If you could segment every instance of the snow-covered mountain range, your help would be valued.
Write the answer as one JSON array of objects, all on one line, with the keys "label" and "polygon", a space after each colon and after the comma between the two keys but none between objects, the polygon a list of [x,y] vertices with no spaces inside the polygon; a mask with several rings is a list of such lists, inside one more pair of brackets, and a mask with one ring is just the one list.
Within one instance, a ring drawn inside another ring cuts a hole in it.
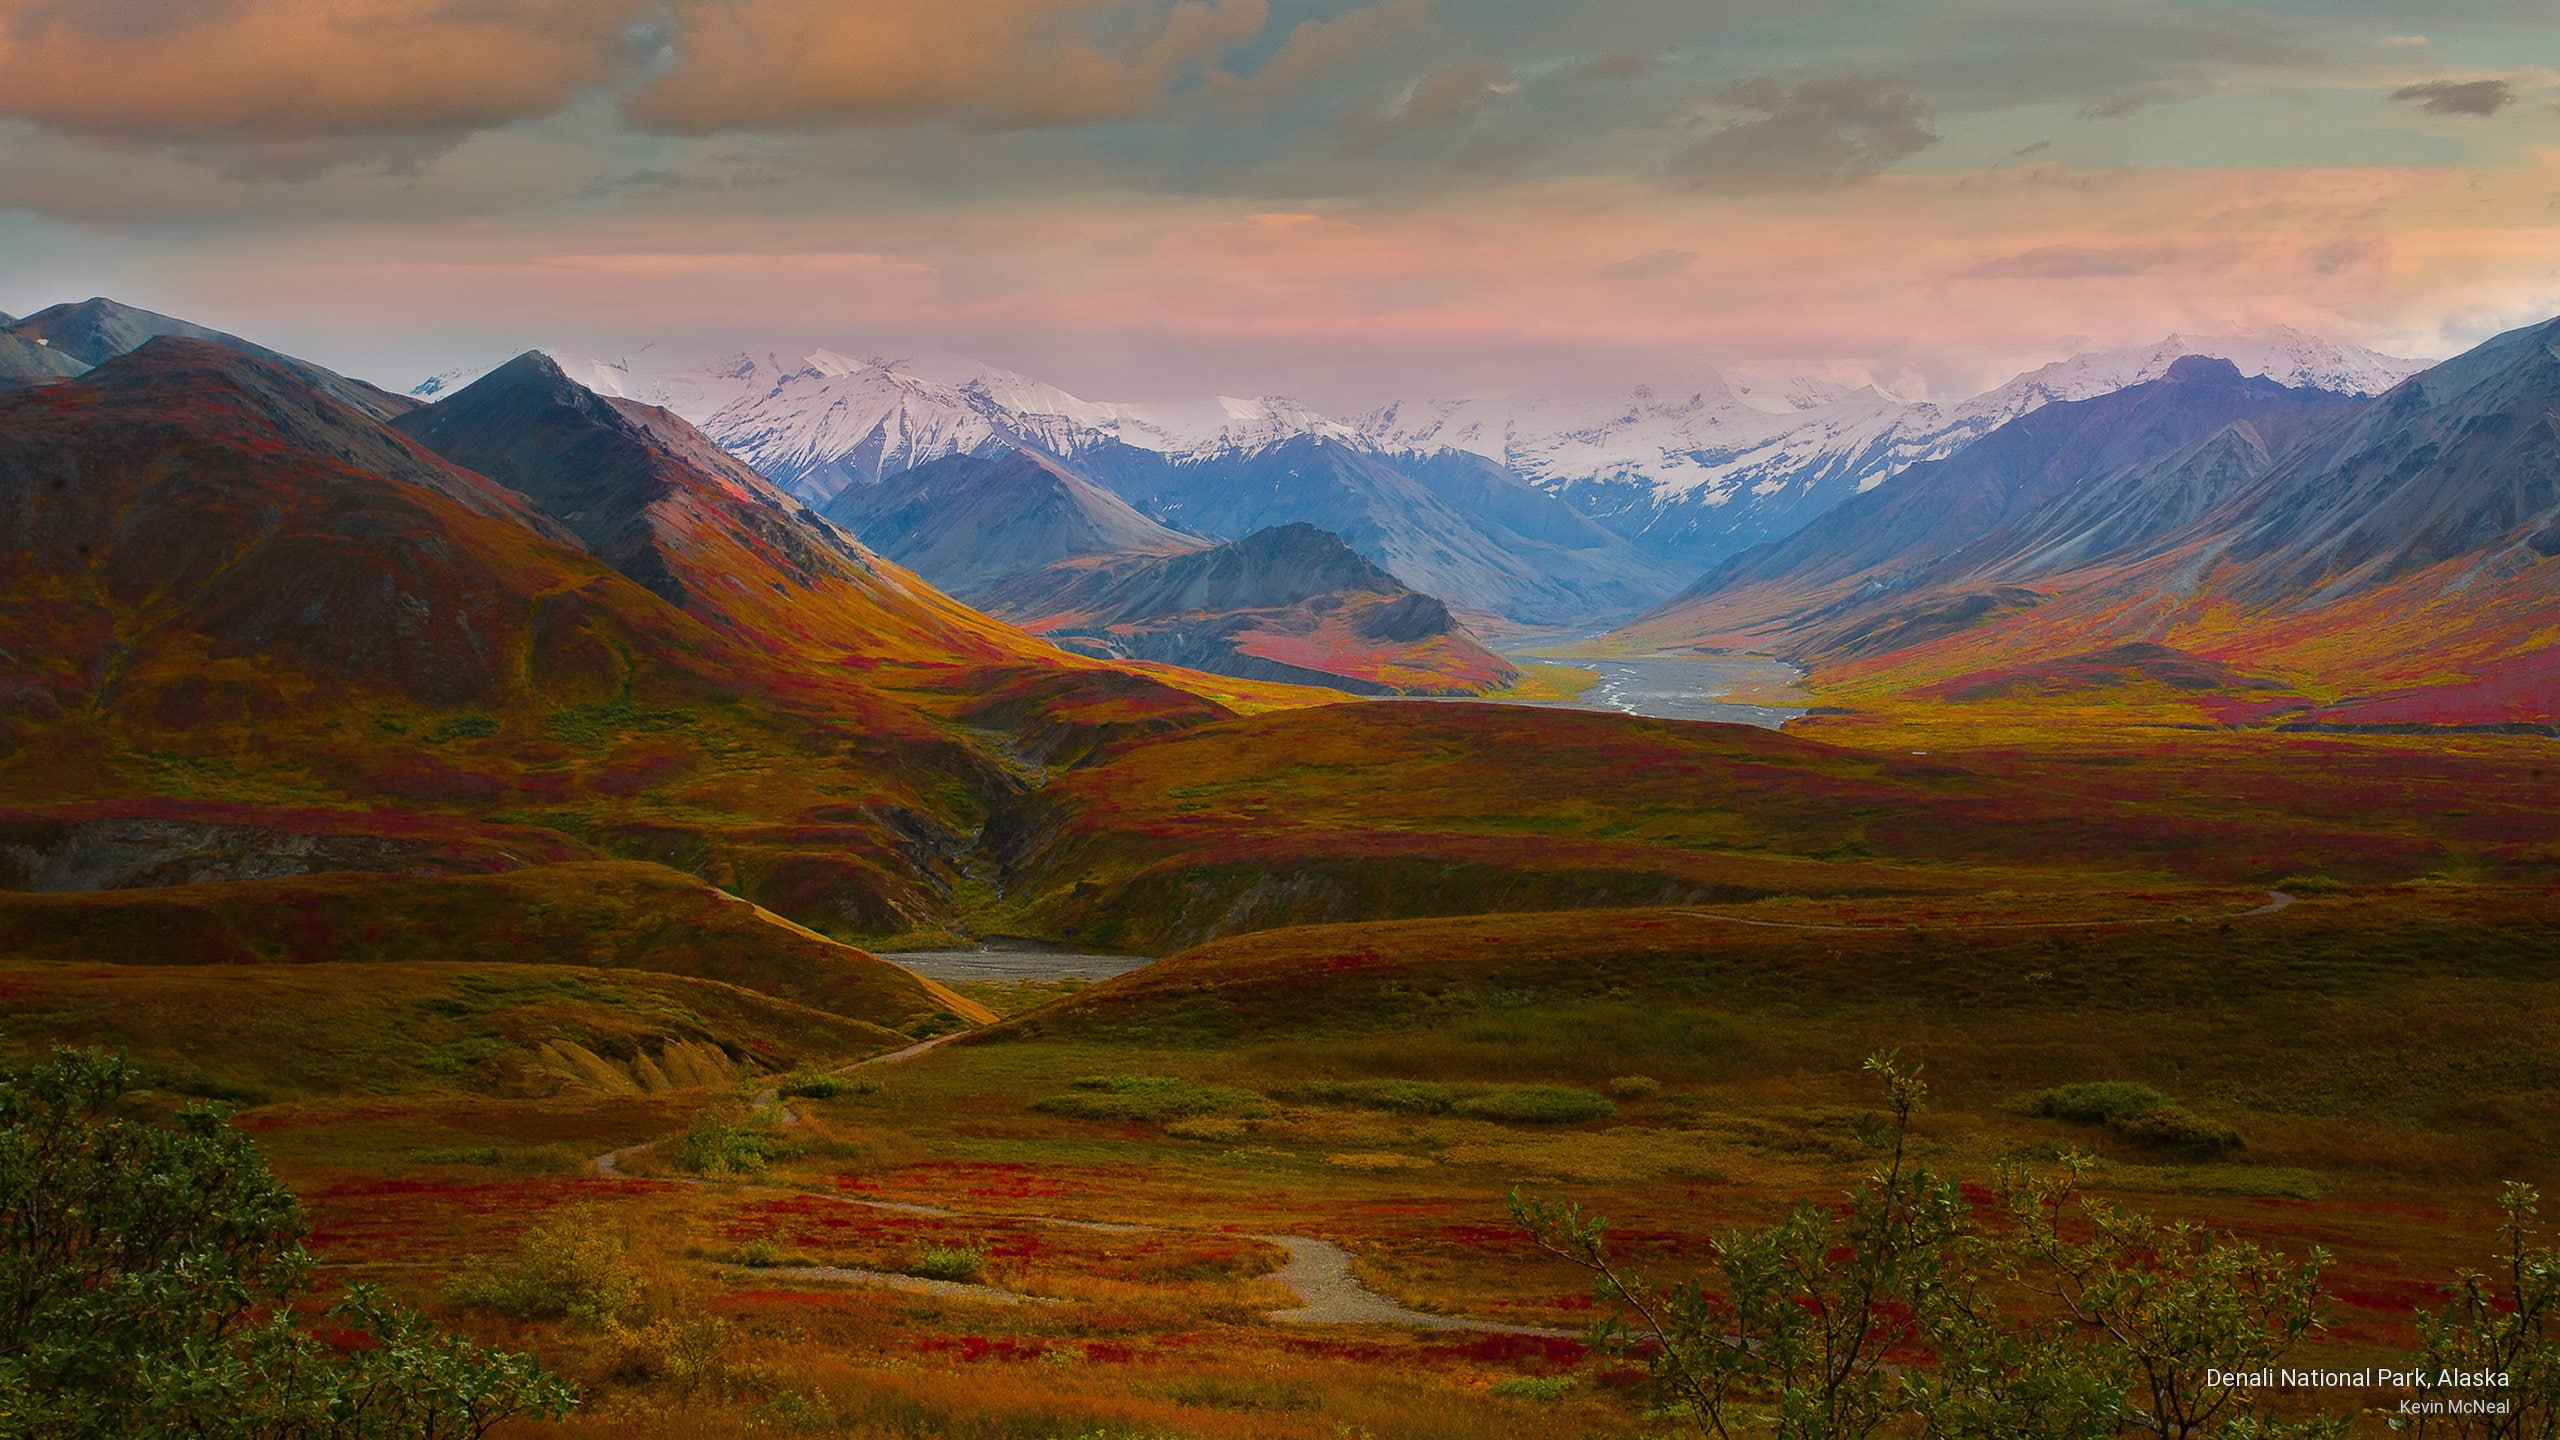
[{"label": "snow-covered mountain range", "polygon": [[2243,372],[2294,387],[2373,395],[2426,367],[2426,362],[2400,359],[2287,329],[2242,334],[2169,337],[2153,346],[2084,353],[2043,367],[1953,406],[1906,402],[1874,390],[1799,382],[1762,395],[1716,375],[1670,394],[1645,387],[1621,398],[1568,400],[1531,396],[1415,400],[1378,407],[1356,422],[1363,436],[1393,451],[1465,450],[1495,460],[1659,556],[1701,568],[1760,541],[1782,537],[1837,504],[1919,461],[1944,457],[2010,420],[2054,401],[2087,399],[2162,377],[2181,355],[2227,358]]},{"label": "snow-covered mountain range", "polygon": [[[1669,573],[1693,573],[1747,546],[1784,535],[1911,464],[1948,455],[2005,422],[2053,401],[2084,399],[2161,377],[2181,354],[2217,356],[2284,385],[2375,394],[2426,365],[2283,328],[2241,334],[2170,337],[2153,346],[2079,353],[1952,406],[1902,400],[1875,390],[1808,380],[1754,390],[1712,373],[1684,386],[1605,397],[1487,396],[1400,400],[1346,421],[1283,397],[1131,405],[1090,401],[1038,380],[937,350],[855,357],[824,349],[796,355],[738,353],[706,362],[649,350],[617,359],[553,349],[564,371],[591,389],[673,409],[776,481],[814,503],[946,456],[1025,448],[1077,465],[1115,489],[1132,456],[1194,472],[1307,438],[1331,441],[1399,470],[1454,453],[1483,457],[1605,527]],[[475,378],[466,370],[431,378],[412,393],[431,399]],[[1262,523],[1293,519],[1282,503]]]},{"label": "snow-covered mountain range", "polygon": [[[1049,384],[944,351],[928,350],[854,358],[824,348],[796,357],[739,353],[698,362],[649,353],[610,359],[570,349],[549,350],[568,375],[597,392],[666,407],[702,427],[731,451],[813,502],[822,503],[846,489],[954,454],[981,454],[1018,443],[1065,459],[1112,443],[1179,459],[1256,450],[1279,441],[1312,435],[1361,444],[1356,431],[1286,397],[1131,405],[1090,402]],[[411,393],[428,400],[471,381],[478,371],[458,370],[433,377]]]}]

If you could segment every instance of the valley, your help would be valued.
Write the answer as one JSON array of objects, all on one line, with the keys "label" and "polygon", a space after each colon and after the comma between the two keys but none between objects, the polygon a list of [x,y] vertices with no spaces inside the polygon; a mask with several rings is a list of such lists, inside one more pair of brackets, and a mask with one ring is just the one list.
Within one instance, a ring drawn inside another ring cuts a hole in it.
[{"label": "valley", "polygon": [[[1920,1067],[1930,1092],[1900,1140],[1994,1236],[2017,1173],[2073,1166],[2106,1201],[2329,1265],[2296,1360],[2341,1368],[2403,1361],[2454,1274],[2494,1244],[2501,1184],[2560,1182],[2560,762],[2552,752],[2550,326],[2514,333],[2369,399],[2175,355],[2087,396],[2050,374],[2040,400],[1673,589],[1664,560],[1476,450],[1401,456],[1274,404],[1183,433],[1167,416],[1079,411],[1075,434],[1011,422],[899,469],[874,446],[777,478],[686,418],[718,396],[616,382],[538,351],[407,399],[179,320],[100,302],[44,326],[92,348],[0,390],[0,529],[20,540],[0,641],[0,1035],[14,1064],[85,1045],[129,1056],[144,1117],[217,1101],[304,1207],[323,1295],[372,1282],[473,1342],[531,1354],[580,1388],[564,1418],[508,1420],[497,1436],[825,1434],[1006,1440],[1657,1437],[1679,1421],[1638,1354],[1591,1335],[1607,1305],[1513,1213],[1513,1196],[1581,1203],[1649,1273],[1711,1280],[1732,1235],[1859,1184],[1888,1132],[1869,1057]],[[854,364],[732,377],[789,393],[944,395],[908,369]],[[2263,1413],[2383,1435],[2390,1394],[2268,1391]],[[981,423],[1035,409],[981,373],[950,383]]]}]

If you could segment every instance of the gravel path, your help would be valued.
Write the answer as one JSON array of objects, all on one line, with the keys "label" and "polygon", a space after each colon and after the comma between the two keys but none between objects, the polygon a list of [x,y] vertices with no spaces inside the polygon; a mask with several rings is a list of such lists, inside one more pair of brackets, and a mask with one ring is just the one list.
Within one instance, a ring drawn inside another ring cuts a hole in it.
[{"label": "gravel path", "polygon": [[1292,1324],[1391,1324],[1426,1330],[1483,1332],[1571,1339],[1577,1332],[1548,1328],[1513,1325],[1432,1314],[1406,1308],[1364,1287],[1351,1273],[1349,1253],[1330,1241],[1304,1236],[1271,1234],[1249,1237],[1284,1248],[1291,1258],[1272,1278],[1296,1292],[1302,1303],[1300,1308],[1268,1313],[1267,1320]]},{"label": "gravel path", "polygon": [[[1316,1237],[1274,1234],[1249,1237],[1284,1249],[1288,1262],[1270,1277],[1298,1295],[1299,1308],[1267,1313],[1266,1319],[1283,1324],[1392,1324],[1417,1329],[1529,1335],[1567,1339],[1577,1332],[1437,1315],[1409,1309],[1365,1287],[1351,1274],[1349,1254],[1336,1244]],[[747,1269],[737,1273],[840,1282],[912,1293],[1004,1303],[1058,1304],[1063,1302],[995,1287],[868,1270],[821,1266]],[[1055,1216],[975,1214],[930,1205],[838,1195],[819,1197],[840,1203],[935,1218],[1001,1219],[1101,1233],[1130,1234],[1157,1230],[1163,1227]],[[924,1054],[966,1032],[955,1032],[856,1062],[850,1068],[903,1062]],[[657,1142],[631,1144],[594,1158],[593,1170],[608,1177],[627,1177],[621,1161]],[[757,1105],[775,1104],[779,1089],[769,1086],[756,1096]],[[784,1110],[783,1124],[796,1124],[797,1117]]]}]

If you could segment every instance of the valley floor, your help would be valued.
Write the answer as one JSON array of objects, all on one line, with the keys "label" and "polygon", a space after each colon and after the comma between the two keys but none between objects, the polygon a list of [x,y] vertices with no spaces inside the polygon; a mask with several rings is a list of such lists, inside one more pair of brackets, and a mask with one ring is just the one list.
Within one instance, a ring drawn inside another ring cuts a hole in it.
[{"label": "valley floor", "polygon": [[[2560,901],[2543,889],[2430,885],[2354,891],[2181,888],[1881,901],[1797,901],[1311,927],[1238,937],[1093,985],[1074,978],[984,979],[972,989],[1010,1020],[784,1081],[518,1099],[427,1089],[256,1104],[240,1117],[308,1201],[333,1275],[378,1279],[481,1338],[530,1348],[590,1389],[559,1435],[1143,1438],[1659,1436],[1677,1427],[1635,1402],[1640,1370],[1575,1338],[1596,1315],[1580,1274],[1536,1252],[1505,1211],[1513,1187],[1582,1201],[1652,1273],[1697,1274],[1717,1233],[1845,1189],[1872,1160],[1860,1056],[1887,1047],[1926,1067],[1937,1093],[1918,1133],[1926,1162],[1978,1187],[2004,1162],[2091,1152],[2098,1187],[2140,1208],[2331,1256],[2329,1324],[2296,1359],[2339,1368],[2395,1360],[2444,1279],[2488,1253],[2499,1181],[2551,1181],[2560,1119]],[[2183,1155],[2031,1111],[2041,1090],[2088,1079],[2147,1083],[2240,1135],[2236,1150]],[[540,1258],[562,1229],[605,1242],[634,1287],[612,1316],[466,1304],[471,1277],[539,1272],[568,1294],[577,1276]],[[4,977],[18,1010],[59,983],[24,965]],[[2384,1405],[2390,1395],[2325,1392],[2278,1405]]]}]

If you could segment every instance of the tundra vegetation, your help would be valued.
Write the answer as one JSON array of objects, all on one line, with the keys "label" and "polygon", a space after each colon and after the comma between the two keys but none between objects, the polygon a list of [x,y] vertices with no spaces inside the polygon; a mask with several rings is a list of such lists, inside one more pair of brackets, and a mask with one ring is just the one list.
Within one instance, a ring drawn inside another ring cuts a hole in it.
[{"label": "tundra vegetation", "polygon": [[574,1408],[579,1392],[526,1356],[484,1349],[439,1331],[415,1310],[368,1286],[352,1285],[317,1317],[297,1313],[315,1287],[300,1205],[220,1108],[191,1103],[158,1117],[134,1103],[135,1073],[122,1059],[95,1051],[58,1050],[30,1067],[0,1070],[0,1205],[11,1241],[0,1255],[0,1433],[29,1440],[180,1436],[234,1440],[476,1440],[515,1415],[558,1417]]}]

